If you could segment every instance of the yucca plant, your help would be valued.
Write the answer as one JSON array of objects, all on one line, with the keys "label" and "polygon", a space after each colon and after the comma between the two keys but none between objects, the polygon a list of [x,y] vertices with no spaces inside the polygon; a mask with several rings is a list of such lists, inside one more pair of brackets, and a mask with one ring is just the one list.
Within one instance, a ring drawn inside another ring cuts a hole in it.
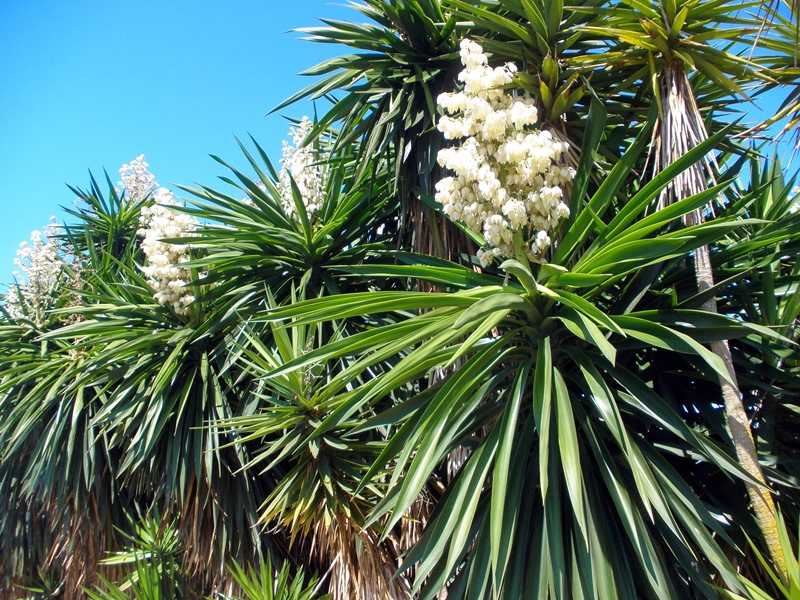
[{"label": "yucca plant", "polygon": [[[113,526],[122,526],[120,507],[131,501],[157,502],[165,514],[179,514],[187,534],[185,559],[193,569],[204,566],[202,578],[227,577],[218,559],[216,570],[204,570],[208,560],[230,553],[248,558],[261,547],[262,538],[247,526],[257,521],[256,508],[261,501],[260,483],[233,476],[244,461],[242,450],[219,450],[226,443],[217,439],[219,433],[203,427],[212,419],[229,418],[240,406],[238,394],[231,388],[226,337],[236,328],[236,319],[207,319],[215,310],[199,305],[190,315],[159,303],[154,297],[153,281],[144,276],[137,261],[145,261],[138,244],[127,238],[141,226],[138,213],[154,201],[144,198],[133,207],[122,201],[112,187],[109,201],[105,201],[93,181],[91,200],[78,214],[86,218],[70,229],[71,240],[83,236],[84,285],[76,291],[82,302],[55,314],[69,317],[71,322],[31,333],[31,348],[24,344],[8,356],[3,376],[4,483],[23,487],[10,515],[32,511],[42,514],[41,522],[30,532],[21,517],[7,525],[22,539],[41,530],[47,561],[63,561],[55,568],[67,577],[65,592],[69,598],[90,582],[98,559],[118,540]],[[222,535],[217,535],[208,525],[226,521]],[[248,534],[232,536],[234,528]],[[121,246],[112,240],[127,239]]]},{"label": "yucca plant", "polygon": [[[713,435],[686,424],[680,407],[651,387],[648,370],[668,355],[700,381],[728,376],[723,363],[685,325],[705,323],[706,314],[649,301],[653,284],[643,284],[637,273],[648,266],[666,272],[700,246],[747,225],[738,215],[681,228],[680,217],[704,205],[721,186],[682,200],[652,215],[647,212],[671,180],[718,144],[719,135],[699,145],[618,206],[614,201],[650,131],[645,130],[577,217],[548,264],[530,265],[508,260],[497,275],[480,275],[450,263],[365,267],[357,272],[422,278],[451,291],[438,293],[393,292],[337,295],[270,310],[270,318],[295,328],[360,315],[394,315],[401,320],[371,330],[351,340],[314,350],[272,372],[271,377],[349,357],[352,366],[317,392],[319,399],[333,399],[345,382],[368,371],[385,352],[404,350],[394,368],[355,387],[333,414],[323,418],[306,440],[312,444],[343,427],[357,414],[375,425],[393,423],[387,444],[356,492],[376,486],[384,496],[366,521],[389,534],[454,447],[465,444],[473,450],[454,482],[445,491],[424,534],[407,555],[404,565],[418,568],[415,590],[428,599],[447,585],[449,597],[501,597],[598,595],[602,597],[713,596],[717,576],[732,589],[742,588],[724,549],[735,549],[713,505],[705,505],[681,473],[688,465],[672,448],[728,479],[753,481]],[[420,382],[432,368],[451,364],[460,359],[464,365],[442,384],[404,400],[395,394],[411,382]],[[781,339],[768,329],[717,315],[718,336],[757,334]],[[401,315],[422,309],[430,311],[410,319]],[[387,396],[396,402],[381,410]],[[356,424],[352,436],[366,428]]]},{"label": "yucca plant", "polygon": [[[781,566],[753,516],[745,490],[773,489],[783,514],[796,514],[797,435],[788,427],[797,417],[798,217],[780,167],[751,167],[748,184],[733,183],[750,150],[739,146],[719,116],[761,81],[784,85],[794,75],[764,53],[749,62],[738,52],[754,21],[727,3],[544,3],[537,0],[368,0],[356,10],[371,23],[332,22],[307,31],[315,41],[345,43],[355,51],[309,71],[323,78],[292,98],[340,96],[316,123],[296,121],[302,134],[277,170],[257,143],[245,151],[245,168],[226,165],[228,189],[184,188],[192,197],[185,208],[143,179],[138,200],[93,180],[65,233],[87,266],[82,286],[55,286],[53,298],[78,297],[80,306],[57,300],[34,319],[3,314],[0,326],[0,508],[4,586],[34,580],[39,567],[67,597],[90,585],[96,562],[133,530],[122,510],[138,504],[157,507],[168,526],[143,529],[181,541],[167,571],[136,555],[133,577],[91,591],[97,596],[180,596],[163,579],[184,579],[196,592],[276,597],[328,592],[335,598],[376,597],[525,598],[713,598],[789,587],[794,562],[774,585],[763,577]],[[525,134],[547,128],[568,144],[561,191],[568,216],[548,222],[549,248],[527,251],[517,238],[497,264],[472,255],[490,233],[450,222],[432,194],[443,175],[436,156],[447,143],[438,130],[438,93],[459,91],[458,45],[467,34],[484,44],[492,68],[513,60],[519,68],[502,92],[536,106],[541,120],[520,126]],[[743,467],[723,409],[722,388],[742,391],[743,429],[755,433],[753,458],[765,477]],[[177,236],[146,233],[155,211],[193,224]],[[153,251],[174,251],[170,282],[154,268]],[[704,261],[711,276],[700,289],[693,269]],[[301,573],[310,567],[324,576],[307,586]],[[785,38],[762,47],[786,55]],[[731,346],[727,362],[708,347]]]},{"label": "yucca plant", "polygon": [[350,270],[369,263],[391,248],[389,241],[397,236],[397,203],[384,168],[369,169],[359,175],[349,148],[334,149],[324,165],[326,193],[319,207],[308,201],[296,181],[278,174],[258,145],[259,162],[246,152],[255,180],[232,168],[238,182],[228,179],[248,201],[208,188],[191,190],[197,197],[190,211],[209,223],[198,231],[195,246],[206,254],[194,264],[210,267],[208,281],[216,284],[208,296],[236,300],[235,311],[242,325],[230,349],[237,369],[254,382],[249,391],[249,411],[213,424],[232,432],[252,457],[245,465],[256,477],[270,481],[270,493],[260,510],[263,527],[287,533],[294,556],[331,569],[329,586],[338,598],[383,596],[390,587],[403,587],[403,580],[392,581],[399,550],[387,543],[376,547],[377,535],[364,527],[363,514],[372,506],[368,496],[351,496],[376,450],[372,444],[332,438],[321,445],[305,446],[305,433],[337,403],[317,403],[314,390],[332,374],[310,369],[305,374],[276,380],[263,375],[314,348],[363,332],[373,324],[353,319],[288,335],[280,329],[266,326],[262,318],[265,308],[290,304],[301,298],[322,297],[403,285],[383,278],[353,277]]},{"label": "yucca plant", "polygon": [[260,558],[257,567],[244,567],[235,562],[229,567],[235,581],[241,589],[241,595],[225,597],[225,600],[328,600],[328,594],[320,595],[317,590],[320,586],[319,577],[313,576],[306,582],[305,573],[302,568],[292,574],[289,562],[284,561],[279,571],[273,567],[271,555],[267,555],[266,560]]},{"label": "yucca plant", "polygon": [[[91,579],[94,566],[114,536],[110,523],[114,509],[112,501],[117,491],[109,472],[114,462],[105,439],[90,422],[97,409],[98,389],[89,384],[81,372],[84,357],[68,343],[40,340],[42,336],[74,323],[75,317],[65,313],[81,303],[81,296],[86,290],[88,260],[67,232],[65,243],[54,233],[45,247],[33,246],[28,280],[20,284],[26,291],[13,314],[5,312],[6,319],[2,327],[0,393],[0,409],[3,419],[0,435],[4,445],[0,460],[0,493],[7,508],[2,515],[4,535],[2,570],[6,584],[20,577],[24,580],[40,569],[57,581],[60,588],[67,596]],[[51,279],[52,294],[32,294],[47,278]]]},{"label": "yucca plant", "polygon": [[[242,362],[261,383],[258,393],[260,410],[252,415],[236,417],[220,424],[234,429],[244,442],[254,445],[253,458],[246,468],[254,472],[268,473],[278,482],[260,509],[263,526],[271,529],[279,526],[290,534],[291,543],[302,553],[309,552],[328,574],[328,588],[333,598],[407,597],[408,581],[394,573],[403,549],[397,537],[380,542],[380,532],[366,526],[365,517],[378,498],[373,487],[358,490],[359,484],[386,442],[381,432],[353,437],[349,431],[356,421],[329,431],[319,439],[310,439],[320,423],[336,413],[339,407],[351,394],[346,388],[332,398],[320,397],[320,391],[333,380],[341,381],[348,371],[348,361],[332,366],[321,363],[309,364],[301,371],[275,376],[271,374],[319,348],[346,345],[364,334],[347,335],[343,321],[331,336],[321,326],[294,327],[288,332],[279,327],[271,326],[271,346],[248,332]],[[388,356],[384,363],[373,365],[372,373],[389,372],[394,361]],[[366,385],[369,376],[357,376],[355,380]]]},{"label": "yucca plant", "polygon": [[87,596],[93,600],[107,600],[133,597],[139,600],[158,600],[190,598],[194,596],[181,569],[181,562],[183,549],[180,538],[180,532],[174,523],[162,520],[156,508],[152,514],[140,514],[136,517],[128,516],[132,532],[122,534],[127,542],[128,549],[121,551],[115,551],[101,561],[102,566],[121,568],[132,565],[134,569],[115,584],[101,577],[102,586],[93,590],[85,590]]},{"label": "yucca plant", "polygon": [[[656,174],[707,138],[708,133],[687,73],[688,69],[696,70],[732,95],[748,97],[736,80],[725,74],[750,75],[747,84],[763,76],[744,57],[704,42],[712,31],[709,23],[714,22],[713,39],[739,40],[750,33],[754,25],[741,18],[733,19],[715,7],[706,7],[692,3],[664,2],[656,6],[638,5],[629,11],[616,11],[608,14],[610,20],[602,31],[604,35],[621,39],[620,62],[632,61],[647,65],[659,111],[659,125],[654,152],[654,167]],[[784,571],[782,555],[778,546],[773,500],[761,469],[738,383],[729,346],[725,340],[711,342],[711,349],[724,363],[729,376],[720,376],[728,425],[739,462],[759,483],[747,485],[752,506],[778,572]],[[708,157],[704,157],[678,176],[663,192],[658,205],[661,209],[669,203],[706,191],[714,170]],[[708,244],[696,248],[694,265],[699,293],[715,288],[715,283]],[[688,226],[703,221],[705,207],[700,207],[684,218]],[[708,295],[700,309],[712,313],[717,313],[716,296]],[[642,31],[636,34],[637,25]]]},{"label": "yucca plant", "polygon": [[[219,561],[228,554],[248,556],[263,543],[257,533],[247,528],[256,521],[255,507],[260,503],[261,485],[234,474],[245,461],[243,449],[221,450],[229,440],[216,429],[206,427],[210,420],[227,418],[246,407],[238,392],[247,388],[247,381],[238,383],[227,352],[228,336],[234,334],[238,322],[235,315],[220,319],[215,307],[198,303],[197,312],[190,315],[179,314],[154,300],[152,288],[134,267],[117,265],[117,282],[107,276],[100,289],[87,296],[87,303],[78,313],[83,318],[77,323],[46,335],[48,340],[66,340],[86,356],[79,367],[82,375],[74,378],[102,391],[90,424],[103,433],[103,439],[116,458],[114,477],[131,497],[158,501],[165,514],[180,514],[182,527],[194,534],[186,537],[187,557],[195,569],[216,557],[217,569],[203,574],[212,578],[224,576]],[[215,535],[212,523],[225,523],[222,535]],[[244,535],[231,536],[232,530],[241,530]]]}]

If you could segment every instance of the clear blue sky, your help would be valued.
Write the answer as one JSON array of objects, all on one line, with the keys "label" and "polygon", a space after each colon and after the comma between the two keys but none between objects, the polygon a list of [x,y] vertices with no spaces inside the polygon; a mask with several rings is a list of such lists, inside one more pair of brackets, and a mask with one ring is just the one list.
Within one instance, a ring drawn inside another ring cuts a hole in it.
[{"label": "clear blue sky", "polygon": [[[289,125],[280,115],[263,116],[277,104],[312,81],[296,74],[328,57],[344,53],[344,48],[302,41],[291,29],[319,24],[317,17],[362,20],[356,11],[329,0],[236,0],[226,3],[208,0],[138,0],[134,2],[30,0],[0,0],[0,292],[11,279],[16,248],[35,229],[43,229],[51,215],[60,216],[59,206],[73,204],[74,197],[65,184],[88,188],[90,170],[100,177],[105,167],[116,184],[119,166],[144,153],[160,185],[200,183],[223,186],[216,178],[226,171],[207,155],[215,154],[238,166],[246,165],[234,139],[252,134],[276,161],[280,158],[281,144]],[[285,109],[282,114],[295,117],[312,113],[311,103]]]}]

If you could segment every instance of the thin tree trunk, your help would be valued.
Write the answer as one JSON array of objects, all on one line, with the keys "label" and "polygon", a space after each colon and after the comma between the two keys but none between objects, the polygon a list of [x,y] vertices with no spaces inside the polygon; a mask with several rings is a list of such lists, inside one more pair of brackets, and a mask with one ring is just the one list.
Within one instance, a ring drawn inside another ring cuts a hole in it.
[{"label": "thin tree trunk", "polygon": [[[733,360],[727,340],[711,342],[711,349],[724,363],[730,379],[737,387],[722,377],[719,378],[728,425],[738,460],[743,469],[760,482],[762,486],[749,483],[745,483],[754,513],[771,558],[778,573],[784,582],[788,580],[788,569],[781,545],[775,516],[776,512],[775,505],[758,460],[758,455],[747,414],[745,410],[733,365]],[[708,247],[704,245],[695,252],[695,269],[698,286],[700,293],[713,287],[714,283]],[[712,295],[702,306],[701,310],[708,312],[717,313],[716,297]]]},{"label": "thin tree trunk", "polygon": [[[711,343],[711,350],[724,362],[730,381],[721,376],[719,378],[728,425],[738,461],[742,468],[763,485],[744,482],[754,513],[775,569],[783,581],[788,580],[788,572],[778,533],[775,506],[758,459],[758,455],[737,381],[731,353],[726,340]],[[657,141],[660,147],[656,155],[656,173],[708,137],[688,79],[681,63],[673,62],[666,67],[661,83],[663,115]],[[665,190],[659,202],[659,208],[673,201],[677,201],[707,189],[706,169],[710,166],[707,161],[700,161],[685,171]],[[713,271],[708,246],[702,246],[695,251],[695,270],[698,289],[701,293],[714,287]],[[684,218],[687,225],[700,224],[703,220],[702,211],[698,210]],[[712,295],[702,306],[702,310],[717,314],[716,297]]]}]

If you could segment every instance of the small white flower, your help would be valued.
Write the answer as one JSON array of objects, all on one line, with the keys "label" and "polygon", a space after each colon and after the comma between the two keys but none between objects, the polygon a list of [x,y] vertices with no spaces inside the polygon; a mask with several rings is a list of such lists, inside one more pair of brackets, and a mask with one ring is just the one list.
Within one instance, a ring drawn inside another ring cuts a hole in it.
[{"label": "small white flower", "polygon": [[551,240],[546,231],[541,230],[537,232],[535,239],[531,242],[531,251],[536,255],[542,255],[551,244]]}]

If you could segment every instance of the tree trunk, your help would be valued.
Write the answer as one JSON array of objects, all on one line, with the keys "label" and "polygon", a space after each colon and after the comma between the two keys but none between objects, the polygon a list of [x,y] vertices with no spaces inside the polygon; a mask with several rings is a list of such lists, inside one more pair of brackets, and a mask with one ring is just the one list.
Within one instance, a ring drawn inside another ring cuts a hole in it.
[{"label": "tree trunk", "polygon": [[[783,582],[788,581],[788,571],[785,557],[783,553],[777,527],[775,506],[758,459],[758,454],[735,374],[732,356],[726,339],[710,343],[711,349],[724,363],[731,381],[738,386],[736,387],[723,377],[719,378],[728,425],[738,460],[743,469],[760,482],[762,486],[749,483],[745,483],[755,516],[774,565]],[[695,270],[699,292],[703,292],[713,287],[714,282],[708,247],[704,245],[695,252]],[[701,310],[717,313],[716,297],[712,296],[702,305]],[[696,218],[701,218],[699,213]]]},{"label": "tree trunk", "polygon": [[[723,361],[731,382],[720,376],[719,378],[727,420],[738,461],[742,468],[763,485],[745,483],[754,513],[775,569],[784,583],[788,578],[788,572],[778,533],[775,506],[758,459],[758,455],[737,381],[731,353],[726,340],[711,343],[711,350]],[[675,61],[668,64],[661,81],[661,95],[663,113],[656,143],[657,147],[655,171],[658,172],[708,137],[682,63]],[[697,163],[678,176],[662,194],[659,204],[659,208],[674,201],[678,201],[707,189],[708,159]],[[708,246],[702,246],[695,251],[695,270],[698,289],[701,293],[714,287],[713,271]],[[702,212],[698,210],[684,218],[687,226],[703,222]],[[716,297],[712,295],[701,307],[704,311],[717,313]]]}]

